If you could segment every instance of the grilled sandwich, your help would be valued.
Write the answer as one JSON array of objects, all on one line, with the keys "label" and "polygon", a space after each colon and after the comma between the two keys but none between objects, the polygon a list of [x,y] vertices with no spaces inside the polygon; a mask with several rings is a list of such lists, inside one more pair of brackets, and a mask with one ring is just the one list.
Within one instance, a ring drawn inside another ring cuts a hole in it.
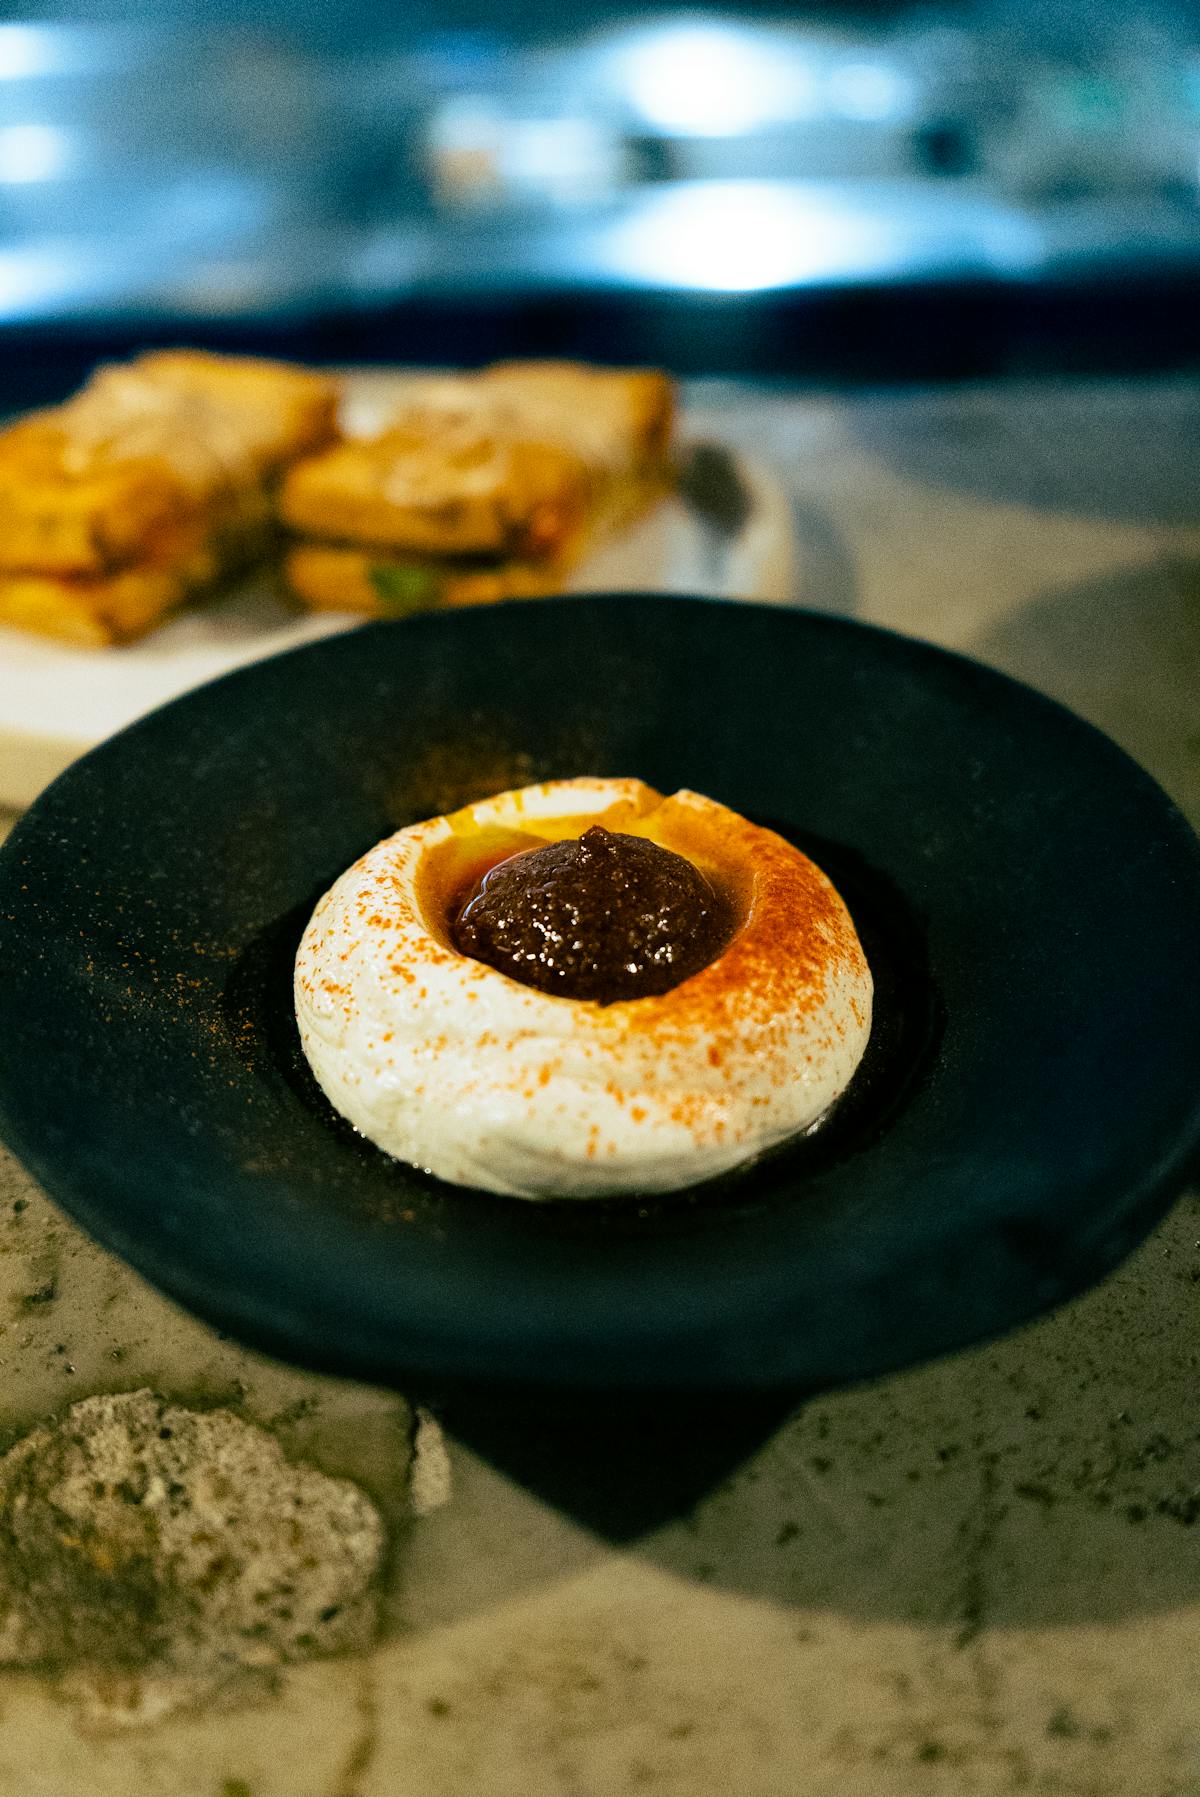
[{"label": "grilled sandwich", "polygon": [[430,381],[408,396],[375,436],[350,438],[293,466],[281,486],[281,520],[298,538],[284,556],[289,588],[309,607],[380,615],[555,591],[593,544],[661,496],[667,487],[674,390],[666,377],[654,371],[604,369],[554,363],[502,363],[478,373]]},{"label": "grilled sandwich", "polygon": [[186,351],[168,351],[100,369],[71,401],[34,414],[0,432],[0,620],[89,647],[124,641],[143,632],[197,591],[249,565],[267,549],[273,537],[272,487],[288,462],[326,442],[334,430],[339,389],[330,378],[284,364]]}]

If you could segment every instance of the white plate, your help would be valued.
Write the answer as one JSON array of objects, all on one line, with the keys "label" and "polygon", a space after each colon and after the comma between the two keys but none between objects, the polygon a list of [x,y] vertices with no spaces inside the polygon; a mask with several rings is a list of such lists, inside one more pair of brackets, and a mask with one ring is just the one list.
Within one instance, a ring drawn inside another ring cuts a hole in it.
[{"label": "white plate", "polygon": [[[110,650],[79,650],[0,626],[0,805],[22,807],[80,754],[149,711],[189,689],[251,661],[356,625],[360,619],[336,614],[296,615],[275,591],[270,578],[259,575],[213,602],[185,611],[134,645]],[[739,460],[736,465],[752,501],[747,523],[736,536],[722,535],[678,498],[671,498],[586,560],[567,583],[569,591],[635,590],[686,593],[786,602],[794,596],[794,542],[789,504],[775,480],[762,469]],[[415,380],[412,374],[351,376],[346,408],[351,429],[368,427],[375,407]]]}]

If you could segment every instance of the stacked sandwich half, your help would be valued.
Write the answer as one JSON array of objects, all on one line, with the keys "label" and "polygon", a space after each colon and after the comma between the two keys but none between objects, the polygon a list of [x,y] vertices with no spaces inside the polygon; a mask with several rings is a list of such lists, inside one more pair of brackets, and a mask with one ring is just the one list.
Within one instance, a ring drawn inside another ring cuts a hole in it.
[{"label": "stacked sandwich half", "polygon": [[139,635],[203,587],[248,565],[265,551],[273,535],[273,490],[285,465],[329,440],[334,430],[338,391],[333,380],[279,363],[170,350],[99,370],[77,396],[60,406],[33,414],[0,433],[0,620],[82,645],[105,645]]},{"label": "stacked sandwich half", "polygon": [[469,375],[421,383],[372,436],[350,436],[291,467],[280,488],[280,518],[296,536],[284,559],[290,589],[307,607],[387,616],[440,604],[468,604],[555,590],[598,537],[626,522],[662,493],[666,484],[674,396],[668,378],[654,371],[600,369],[565,363],[507,363]]}]

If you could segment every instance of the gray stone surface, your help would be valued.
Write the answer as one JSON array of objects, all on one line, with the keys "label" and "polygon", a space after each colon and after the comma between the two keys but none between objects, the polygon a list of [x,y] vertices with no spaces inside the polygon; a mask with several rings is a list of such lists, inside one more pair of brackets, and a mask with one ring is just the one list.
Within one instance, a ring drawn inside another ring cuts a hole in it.
[{"label": "gray stone surface", "polygon": [[274,1436],[222,1409],[197,1412],[143,1390],[87,1397],[21,1439],[0,1462],[0,1664],[70,1674],[93,1710],[111,1717],[103,1692],[112,1673],[142,1691],[139,1718],[212,1696],[247,1673],[337,1652],[366,1651],[376,1636],[377,1581],[383,1543],[381,1519],[359,1487],[286,1459]]},{"label": "gray stone surface", "polygon": [[[287,1452],[356,1479],[377,1501],[391,1536],[379,1641],[368,1654],[278,1670],[252,1697],[119,1732],[62,1700],[61,1685],[11,1673],[0,1678],[0,1797],[396,1797],[637,1797],[735,1792],[744,1797],[1200,1797],[1200,1200],[1189,1194],[1126,1266],[1088,1296],[1001,1342],[810,1404],[692,1512],[617,1549],[450,1443],[450,1500],[417,1517],[405,1491],[412,1418],[399,1399],[271,1366],[190,1321],[80,1236],[0,1154],[0,1446],[72,1398],[149,1383],[170,1397],[226,1403],[275,1429]],[[1061,697],[1118,737],[1200,822],[1200,396],[1182,383],[1029,387],[835,399],[707,386],[692,395],[695,418],[771,459],[797,510],[804,599],[974,652]]]}]

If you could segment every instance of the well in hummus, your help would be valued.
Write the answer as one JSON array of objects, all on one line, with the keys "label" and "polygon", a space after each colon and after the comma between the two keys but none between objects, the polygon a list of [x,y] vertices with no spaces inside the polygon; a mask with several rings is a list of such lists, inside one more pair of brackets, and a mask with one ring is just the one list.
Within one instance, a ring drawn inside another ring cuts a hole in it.
[{"label": "well in hummus", "polygon": [[686,790],[665,797],[637,780],[584,778],[530,786],[400,830],[357,861],[320,901],[302,939],[295,966],[295,1004],[305,1055],[329,1100],[359,1130],[391,1155],[459,1184],[530,1198],[652,1193],[685,1187],[727,1171],[816,1123],[844,1092],[863,1054],[871,1027],[872,977],[848,911],[826,875],[794,846],[710,799]]}]

